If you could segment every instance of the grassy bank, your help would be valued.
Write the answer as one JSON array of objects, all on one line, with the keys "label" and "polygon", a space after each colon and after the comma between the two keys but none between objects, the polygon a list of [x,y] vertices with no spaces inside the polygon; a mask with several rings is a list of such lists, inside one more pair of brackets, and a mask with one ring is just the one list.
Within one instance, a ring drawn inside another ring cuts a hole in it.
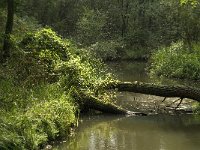
[{"label": "grassy bank", "polygon": [[14,87],[13,83],[10,83],[5,81],[1,81],[1,95],[1,99],[3,96],[3,101],[1,101],[1,108],[0,115],[1,113],[0,121],[1,119],[0,128],[1,133],[0,138],[0,149],[37,149],[44,146],[48,141],[53,140],[60,137],[68,135],[71,127],[73,127],[76,123],[76,118],[75,114],[77,110],[77,106],[73,102],[73,98],[70,94],[66,94],[60,86],[56,84],[44,85],[37,86],[31,89],[17,86]]},{"label": "grassy bank", "polygon": [[112,80],[112,76],[106,73],[105,66],[97,59],[89,57],[91,56],[86,50],[77,48],[75,44],[66,39],[63,39],[50,29],[42,29],[28,34],[16,42],[13,42],[12,55],[6,64],[1,65],[0,74],[0,135],[0,149],[4,150],[9,149],[38,149],[42,147],[50,141],[69,135],[71,130],[76,124],[78,117],[79,111],[87,111],[82,97],[82,93],[89,96],[94,96],[103,103],[108,101],[110,99],[111,95],[105,92],[102,87]]}]

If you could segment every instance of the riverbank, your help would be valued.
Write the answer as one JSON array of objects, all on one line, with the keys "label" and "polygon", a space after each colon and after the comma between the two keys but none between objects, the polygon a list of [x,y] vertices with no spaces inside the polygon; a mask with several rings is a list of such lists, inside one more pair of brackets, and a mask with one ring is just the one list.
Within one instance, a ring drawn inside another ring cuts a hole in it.
[{"label": "riverbank", "polygon": [[50,29],[41,29],[28,35],[19,43],[14,43],[15,53],[13,53],[7,62],[0,66],[0,85],[1,83],[0,92],[0,132],[0,149],[4,150],[9,149],[37,149],[42,148],[50,141],[70,135],[71,131],[77,124],[78,117],[80,112],[88,111],[90,107],[88,98],[92,98],[91,102],[102,107],[116,108],[120,109],[111,102],[113,94],[105,91],[102,87],[111,81],[114,81],[112,75],[107,73],[104,65],[97,59],[91,58],[89,54],[80,50],[67,39],[63,39],[53,31]]}]

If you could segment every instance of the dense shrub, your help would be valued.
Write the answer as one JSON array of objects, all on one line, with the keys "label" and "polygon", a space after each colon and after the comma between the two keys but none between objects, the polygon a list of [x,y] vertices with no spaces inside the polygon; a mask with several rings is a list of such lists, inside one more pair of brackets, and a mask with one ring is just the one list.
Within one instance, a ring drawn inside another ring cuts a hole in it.
[{"label": "dense shrub", "polygon": [[[75,124],[76,120],[75,116],[76,108],[72,102],[72,98],[70,94],[66,94],[63,90],[58,84],[44,85],[30,90],[26,88],[18,87],[14,87],[7,82],[7,87],[11,90],[7,91],[1,86],[0,92],[5,94],[0,97],[5,100],[4,102],[5,104],[9,103],[9,106],[4,105],[3,107],[1,104],[0,119],[0,129],[1,133],[0,138],[0,149],[36,149],[43,144],[47,143],[48,140],[52,140],[69,132],[70,127]],[[3,84],[6,85],[5,81]]]},{"label": "dense shrub", "polygon": [[193,45],[193,49],[190,49],[185,46],[184,46],[183,42],[177,42],[179,43],[174,43],[169,47],[165,47],[159,50],[152,55],[151,72],[151,74],[162,76],[177,78],[194,79],[200,79],[200,49],[199,44],[195,44]]},{"label": "dense shrub", "polygon": [[60,58],[67,57],[68,53],[67,55],[68,51],[67,50],[70,43],[62,40],[62,38],[58,36],[55,32],[50,29],[44,28],[35,33],[31,33],[26,35],[26,37],[22,40],[21,45],[24,51],[31,52],[36,52],[40,53],[41,51],[45,51],[47,50],[53,52],[54,52],[57,54],[59,54]]},{"label": "dense shrub", "polygon": [[50,29],[41,29],[36,32],[29,34],[18,44],[15,43],[14,47],[16,48],[9,61],[5,65],[7,66],[0,66],[0,85],[1,83],[0,92],[0,130],[2,134],[0,136],[0,149],[37,149],[49,141],[61,136],[68,135],[70,127],[75,125],[77,117],[76,115],[79,110],[83,109],[84,99],[81,97],[83,93],[92,96],[99,97],[103,100],[109,99],[109,95],[104,91],[102,87],[112,80],[112,76],[107,74],[103,64],[97,59],[91,58],[89,52],[87,54],[85,50],[78,50],[76,46],[69,41],[58,36],[55,32]]},{"label": "dense shrub", "polygon": [[[19,46],[15,46],[16,51],[12,55],[11,59],[9,60],[8,67],[10,72],[14,75],[15,81],[21,82],[21,81],[25,84],[38,84],[42,82],[44,83],[47,82],[54,82],[59,79],[57,79],[57,74],[55,71],[55,67],[57,63],[63,60],[68,60],[69,58],[69,53],[68,48],[70,43],[66,41],[64,42],[61,37],[58,36],[55,32],[50,29],[42,29],[34,33],[27,34],[20,43]],[[18,62],[17,67],[14,66],[16,66],[16,62]]]}]

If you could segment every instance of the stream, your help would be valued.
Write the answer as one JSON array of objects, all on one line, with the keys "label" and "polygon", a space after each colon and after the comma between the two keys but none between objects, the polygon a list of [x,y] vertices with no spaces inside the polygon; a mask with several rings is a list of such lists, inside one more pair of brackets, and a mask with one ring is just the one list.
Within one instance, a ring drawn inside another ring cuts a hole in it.
[{"label": "stream", "polygon": [[[166,106],[176,99],[170,99],[163,103],[162,102],[163,98],[154,96],[125,92],[117,94],[117,104],[130,110],[137,111],[147,111],[155,115],[145,116],[128,116],[130,117],[111,115],[96,115],[90,116],[90,115],[81,117],[79,125],[75,132],[75,135],[67,140],[59,143],[53,149],[62,150],[200,150],[200,117],[191,114],[181,113],[174,114],[166,113]],[[182,81],[163,79],[157,79],[151,78],[145,73],[146,63],[138,62],[122,62],[118,63],[109,63],[110,71],[116,75],[119,80],[126,81],[139,81],[151,83],[172,84],[180,84],[182,85],[200,87],[197,83]],[[192,109],[193,102],[188,101],[183,103],[181,107],[185,107],[188,109]]]}]

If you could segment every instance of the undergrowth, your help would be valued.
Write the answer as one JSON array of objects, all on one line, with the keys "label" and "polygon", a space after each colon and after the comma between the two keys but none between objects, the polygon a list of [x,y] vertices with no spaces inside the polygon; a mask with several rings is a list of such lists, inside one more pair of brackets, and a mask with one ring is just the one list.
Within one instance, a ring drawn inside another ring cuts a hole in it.
[{"label": "undergrowth", "polygon": [[81,98],[82,93],[96,97],[100,97],[104,100],[108,100],[111,96],[103,90],[104,86],[112,80],[112,75],[107,73],[104,65],[97,59],[91,58],[89,52],[83,49],[79,50],[73,42],[62,38],[50,29],[41,29],[36,32],[29,33],[18,43],[14,42],[13,48],[14,50],[8,62],[0,67],[0,122],[0,149],[20,149],[38,149],[44,146],[47,142],[64,136],[69,135],[72,127],[76,126],[78,115],[78,113],[84,109],[84,99]]},{"label": "undergrowth", "polygon": [[173,43],[170,47],[166,47],[162,48],[154,53],[152,56],[151,61],[151,67],[150,71],[152,75],[165,76],[171,78],[190,79],[195,80],[199,80],[200,78],[200,48],[199,43],[195,43],[190,49],[183,44],[183,42],[176,42],[178,43]]}]

